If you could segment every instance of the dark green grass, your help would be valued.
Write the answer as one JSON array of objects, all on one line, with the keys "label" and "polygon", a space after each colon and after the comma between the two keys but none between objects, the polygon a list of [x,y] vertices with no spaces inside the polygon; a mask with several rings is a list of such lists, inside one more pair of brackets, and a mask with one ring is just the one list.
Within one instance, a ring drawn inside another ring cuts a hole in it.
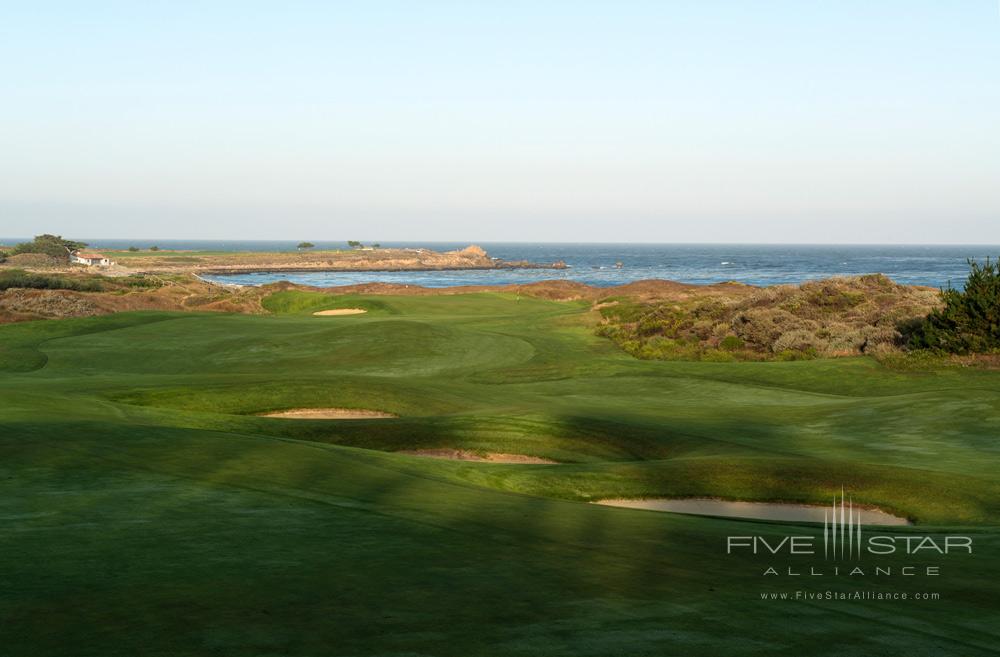
[{"label": "dark green grass", "polygon": [[[744,655],[991,654],[998,645],[996,579],[1000,573],[998,449],[1000,375],[980,370],[897,371],[863,359],[782,363],[676,363],[635,361],[590,332],[585,306],[494,294],[424,297],[344,297],[299,292],[276,294],[264,302],[274,317],[147,313],[0,326],[0,655]],[[726,534],[817,534],[820,529],[605,508],[584,501],[615,496],[718,496],[738,499],[828,502],[844,486],[862,502],[914,518],[917,526],[892,532],[973,534],[975,554],[881,559],[882,565],[940,564],[942,576],[931,578],[762,578],[764,567],[807,566],[804,559],[725,554]],[[437,461],[390,453],[395,450],[437,447],[527,454],[557,459],[562,465],[504,465]],[[939,592],[939,601],[762,601],[759,594],[800,590]],[[400,418],[357,421],[301,421],[256,417],[266,411],[328,405],[395,412]],[[365,307],[366,315],[313,318],[313,311],[337,307]]]}]

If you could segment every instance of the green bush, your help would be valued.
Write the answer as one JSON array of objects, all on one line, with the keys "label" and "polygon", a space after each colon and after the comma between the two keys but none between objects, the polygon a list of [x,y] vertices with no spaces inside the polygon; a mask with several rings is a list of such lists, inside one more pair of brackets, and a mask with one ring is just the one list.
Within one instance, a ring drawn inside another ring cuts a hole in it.
[{"label": "green bush", "polygon": [[818,354],[814,348],[809,347],[804,349],[786,349],[776,353],[775,355],[777,360],[782,361],[789,361],[810,360],[818,357]]},{"label": "green bush", "polygon": [[721,340],[719,346],[722,350],[729,351],[736,351],[744,348],[744,341],[738,337],[733,335],[729,335]]},{"label": "green bush", "polygon": [[826,310],[831,311],[844,310],[858,305],[864,301],[864,295],[858,292],[838,289],[832,285],[826,285],[814,290],[807,296],[807,301],[812,304]]},{"label": "green bush", "polygon": [[153,278],[140,275],[130,275],[128,276],[115,279],[115,284],[128,288],[158,288],[162,286],[161,282]]},{"label": "green bush", "polygon": [[14,247],[13,254],[38,253],[68,261],[70,252],[76,250],[86,247],[86,243],[64,239],[60,236],[48,234],[35,236],[32,242],[27,242],[19,244]]},{"label": "green bush", "polygon": [[100,281],[92,279],[78,279],[74,278],[30,273],[22,270],[11,270],[0,273],[0,291],[12,288],[59,289],[81,291],[102,291],[103,287]]},{"label": "green bush", "polygon": [[707,362],[733,362],[737,360],[736,356],[732,353],[728,351],[723,351],[715,349],[709,349],[702,352],[700,360]]},{"label": "green bush", "polygon": [[941,292],[944,307],[929,314],[924,321],[916,326],[900,326],[901,332],[910,331],[907,342],[911,349],[928,349],[955,354],[984,353],[1000,349],[1000,262],[992,262],[988,257],[984,265],[969,259],[970,273],[962,291],[949,287]]}]

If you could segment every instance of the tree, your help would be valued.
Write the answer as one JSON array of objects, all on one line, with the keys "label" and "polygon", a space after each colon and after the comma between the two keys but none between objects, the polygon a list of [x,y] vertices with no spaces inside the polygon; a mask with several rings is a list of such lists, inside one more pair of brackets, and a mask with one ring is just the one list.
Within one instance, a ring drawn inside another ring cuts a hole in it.
[{"label": "tree", "polygon": [[139,251],[138,247],[132,246],[128,247],[128,249],[129,252],[135,252]]},{"label": "tree", "polygon": [[315,246],[313,243],[306,241],[305,241],[298,243],[297,248],[301,250],[304,249],[310,249],[314,247]]},{"label": "tree", "polygon": [[376,249],[381,248],[381,245],[378,243],[373,243],[372,246],[372,248]]},{"label": "tree", "polygon": [[64,239],[59,235],[44,234],[36,236],[32,242],[25,242],[14,247],[13,254],[30,253],[38,253],[48,255],[52,257],[68,261],[71,252],[84,248],[88,245],[82,242]]},{"label": "tree", "polygon": [[150,247],[149,246],[149,250],[153,252],[156,252],[160,250],[158,246],[154,245]]},{"label": "tree", "polygon": [[973,259],[969,259],[970,272],[963,290],[959,291],[950,286],[941,292],[944,307],[929,314],[924,320],[911,330],[908,340],[909,347],[962,354],[1000,350],[1000,262],[988,259],[981,265]]},{"label": "tree", "polygon": [[349,240],[347,243],[350,248],[359,248],[363,246],[362,242],[353,240]]}]

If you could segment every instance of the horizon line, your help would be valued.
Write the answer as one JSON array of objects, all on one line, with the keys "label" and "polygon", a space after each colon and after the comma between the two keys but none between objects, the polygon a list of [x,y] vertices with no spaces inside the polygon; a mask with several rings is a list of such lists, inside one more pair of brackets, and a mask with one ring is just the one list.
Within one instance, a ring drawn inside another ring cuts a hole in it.
[{"label": "horizon line", "polygon": [[[646,241],[561,241],[539,240],[506,240],[486,239],[482,240],[404,239],[390,239],[386,240],[358,240],[364,242],[379,243],[383,241],[387,243],[460,244],[474,245],[479,244],[599,245],[650,246],[812,246],[845,247],[871,246],[926,247],[940,246],[985,248],[990,247],[1000,247],[1000,243],[946,242],[767,242],[745,241],[738,242],[708,241],[684,241],[668,242]],[[150,242],[161,241],[243,242],[299,242],[304,240],[299,238],[260,238],[176,237],[97,237],[93,236],[81,237],[71,235],[65,238],[80,241],[92,240],[97,241],[126,241],[130,240]],[[0,245],[9,246],[16,242],[31,241],[35,236],[23,236],[19,237],[5,236],[0,238]],[[350,240],[335,238],[311,238],[319,242],[346,242]]]}]

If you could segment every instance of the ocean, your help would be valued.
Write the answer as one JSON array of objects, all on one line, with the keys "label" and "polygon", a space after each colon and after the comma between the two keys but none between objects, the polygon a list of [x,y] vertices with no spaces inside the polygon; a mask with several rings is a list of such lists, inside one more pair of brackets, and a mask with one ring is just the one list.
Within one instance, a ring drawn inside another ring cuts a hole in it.
[{"label": "ocean", "polygon": [[[645,279],[665,279],[690,283],[733,281],[754,285],[793,283],[839,275],[882,273],[901,283],[943,287],[950,284],[960,288],[968,272],[967,258],[1000,257],[1000,245],[941,246],[925,245],[816,245],[517,243],[478,243],[492,256],[507,260],[526,260],[545,263],[563,260],[570,266],[565,270],[519,270],[395,272],[308,272],[252,273],[211,277],[217,281],[253,285],[284,280],[319,286],[328,286],[379,281],[437,287],[461,285],[514,284],[557,279],[577,281],[595,286],[609,286]],[[96,249],[158,246],[163,249],[226,251],[294,251],[298,241],[126,240],[83,239]],[[470,244],[434,242],[381,242],[382,247],[420,247],[438,250],[460,249]],[[344,248],[345,242],[316,242],[316,248]],[[24,240],[0,239],[1,244]]]}]

